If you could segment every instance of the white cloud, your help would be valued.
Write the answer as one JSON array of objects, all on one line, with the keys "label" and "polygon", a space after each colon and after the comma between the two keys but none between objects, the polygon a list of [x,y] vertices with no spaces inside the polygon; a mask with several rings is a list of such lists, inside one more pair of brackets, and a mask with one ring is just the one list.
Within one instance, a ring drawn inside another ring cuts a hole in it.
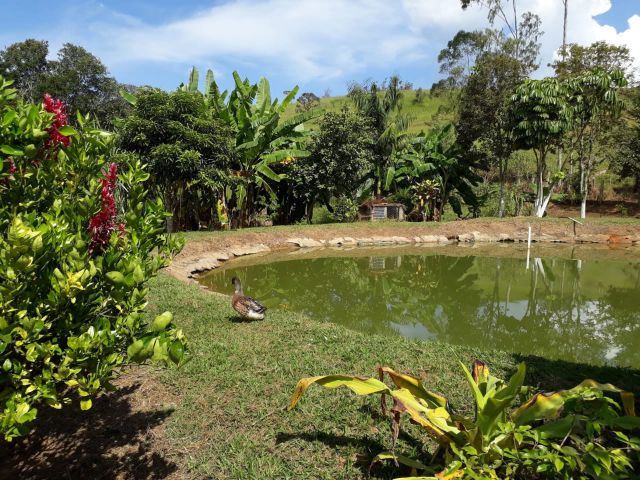
[{"label": "white cloud", "polygon": [[[635,15],[629,19],[629,28],[620,32],[610,25],[602,25],[594,18],[610,10],[612,5],[610,0],[569,0],[569,8],[567,42],[587,45],[597,41],[603,40],[613,44],[628,46],[636,60],[636,66],[640,67],[640,15]],[[481,28],[486,25],[486,12],[476,8],[461,13],[458,1],[434,0],[404,0],[405,7],[413,13],[412,17],[414,22],[426,26],[446,27],[450,37],[459,29]],[[531,11],[539,15],[542,21],[542,28],[545,33],[542,38],[541,59],[541,68],[537,75],[549,74],[550,70],[546,65],[552,61],[562,41],[563,8],[561,0],[518,0],[519,12]],[[640,14],[640,1],[638,10]]]},{"label": "white cloud", "polygon": [[[487,24],[485,10],[475,5],[463,12],[459,0],[229,0],[181,19],[151,24],[142,19],[120,14],[93,0],[88,8],[71,8],[51,33],[52,47],[66,41],[82,44],[102,58],[112,70],[129,70],[153,63],[169,66],[192,64],[215,67],[220,70],[253,66],[271,75],[276,72],[284,78],[304,82],[331,79],[348,80],[368,76],[371,71],[393,72],[399,68],[409,69],[420,67],[421,71],[437,72],[436,54],[458,30],[482,28]],[[594,17],[611,9],[611,0],[570,0],[568,41],[587,44],[600,40],[629,46],[640,67],[640,14],[630,18],[628,28],[619,32],[613,27],[599,24]],[[532,11],[541,15],[544,31],[540,75],[548,73],[547,63],[551,61],[562,40],[562,3],[558,0],[518,0],[520,11]],[[20,35],[34,35],[33,29],[26,28]],[[40,28],[35,36],[44,36]],[[424,85],[433,79],[425,78]]]},{"label": "white cloud", "polygon": [[159,26],[116,27],[106,31],[104,39],[111,44],[105,59],[111,63],[136,61],[191,62],[233,58],[249,62],[272,63],[304,80],[315,77],[329,78],[364,69],[370,66],[401,62],[425,51],[428,42],[426,38],[406,28],[409,20],[405,11],[385,0],[332,0],[314,1],[268,0],[262,1],[234,0],[199,13],[189,18]]}]

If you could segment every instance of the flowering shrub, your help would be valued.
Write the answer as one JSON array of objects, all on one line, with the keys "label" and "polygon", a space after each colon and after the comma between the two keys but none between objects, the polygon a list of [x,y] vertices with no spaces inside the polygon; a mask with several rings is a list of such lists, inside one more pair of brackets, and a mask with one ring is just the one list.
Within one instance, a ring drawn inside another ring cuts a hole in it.
[{"label": "flowering shrub", "polygon": [[[117,211],[114,197],[116,188],[117,178],[117,163],[110,163],[108,171],[102,181],[101,198],[102,208],[96,215],[91,218],[89,225],[91,240],[89,247],[89,253],[93,254],[98,253],[103,253],[107,247],[112,234],[116,227]],[[117,225],[121,238],[124,238],[126,231],[124,223],[118,223]]]},{"label": "flowering shrub", "polygon": [[172,325],[172,316],[168,311],[148,323],[143,313],[147,295],[146,281],[168,262],[180,245],[164,234],[165,212],[161,202],[149,200],[145,185],[148,176],[137,157],[114,153],[112,135],[91,126],[87,118],[78,115],[79,130],[69,127],[63,103],[46,96],[42,106],[19,102],[9,82],[0,77],[0,432],[7,441],[25,433],[41,408],[58,408],[78,399],[83,410],[90,408],[92,396],[109,388],[117,369],[130,362],[155,361],[166,364],[183,362],[186,346],[183,333]]},{"label": "flowering shrub", "polygon": [[64,105],[62,101],[52,98],[49,94],[45,94],[43,104],[45,111],[53,114],[54,116],[53,122],[47,130],[49,135],[45,145],[49,151],[59,144],[66,146],[68,146],[70,141],[69,137],[64,135],[60,132],[60,128],[62,128],[68,124],[67,116],[64,109]]}]

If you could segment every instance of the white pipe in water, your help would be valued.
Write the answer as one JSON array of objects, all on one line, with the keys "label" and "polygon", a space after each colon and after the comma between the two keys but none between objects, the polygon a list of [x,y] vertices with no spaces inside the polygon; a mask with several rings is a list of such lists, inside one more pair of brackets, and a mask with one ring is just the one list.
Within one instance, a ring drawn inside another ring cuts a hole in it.
[{"label": "white pipe in water", "polygon": [[529,269],[530,261],[530,256],[532,237],[532,228],[530,224],[529,223],[528,230],[527,253],[526,267],[527,271]]}]

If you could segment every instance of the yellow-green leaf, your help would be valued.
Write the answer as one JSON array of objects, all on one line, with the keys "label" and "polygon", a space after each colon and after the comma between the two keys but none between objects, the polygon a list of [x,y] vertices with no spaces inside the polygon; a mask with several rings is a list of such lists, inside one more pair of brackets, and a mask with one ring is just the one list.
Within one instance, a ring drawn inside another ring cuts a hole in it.
[{"label": "yellow-green leaf", "polygon": [[389,389],[384,383],[372,378],[366,379],[353,376],[339,375],[330,375],[326,376],[320,376],[304,378],[299,381],[294,392],[288,408],[289,410],[293,409],[309,386],[315,383],[326,388],[334,389],[343,386],[348,388],[358,395],[368,395],[378,393],[391,393]]},{"label": "yellow-green leaf", "polygon": [[153,332],[159,332],[164,331],[169,324],[173,321],[173,313],[167,311],[157,316],[152,323],[150,329]]},{"label": "yellow-green leaf", "polygon": [[106,277],[108,281],[114,285],[118,286],[124,283],[125,279],[124,275],[120,272],[116,271],[111,271],[106,273]]}]

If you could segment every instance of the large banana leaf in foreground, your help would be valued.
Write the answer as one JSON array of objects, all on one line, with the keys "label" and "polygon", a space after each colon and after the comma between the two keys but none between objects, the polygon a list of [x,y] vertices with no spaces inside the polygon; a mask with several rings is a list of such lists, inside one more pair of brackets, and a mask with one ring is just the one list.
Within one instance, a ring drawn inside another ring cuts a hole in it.
[{"label": "large banana leaf in foreground", "polygon": [[[304,378],[298,382],[289,406],[289,411],[296,406],[307,389],[314,384],[331,389],[345,387],[359,395],[380,394],[383,414],[387,411],[386,396],[391,397],[393,405],[390,411],[392,415],[392,443],[394,447],[399,434],[400,416],[405,413],[440,445],[433,457],[431,466],[395,453],[382,453],[375,457],[373,463],[388,460],[409,467],[413,476],[419,471],[431,474],[444,467],[432,477],[410,477],[414,479],[434,479],[477,478],[497,478],[496,473],[505,460],[505,451],[511,449],[519,458],[521,449],[530,448],[540,452],[538,442],[560,438],[566,438],[585,417],[578,412],[565,412],[569,401],[575,399],[590,401],[602,397],[602,392],[618,393],[621,397],[625,416],[607,414],[602,421],[603,425],[629,431],[640,428],[640,420],[635,416],[633,395],[610,384],[601,384],[588,379],[572,389],[548,393],[537,393],[527,400],[531,388],[523,386],[526,370],[522,363],[508,382],[492,375],[484,363],[475,361],[470,372],[463,364],[462,368],[475,401],[476,413],[474,418],[451,414],[445,397],[426,389],[418,378],[384,367],[378,368],[379,379],[345,375],[333,375]],[[489,476],[475,476],[473,468],[463,464],[468,456],[476,457],[474,465],[480,465]],[[383,382],[385,374],[397,388],[393,389]],[[524,401],[512,413],[512,408],[520,400]],[[619,448],[613,454],[621,456]],[[565,468],[556,462],[556,468]],[[628,460],[621,458],[621,465]]]}]

